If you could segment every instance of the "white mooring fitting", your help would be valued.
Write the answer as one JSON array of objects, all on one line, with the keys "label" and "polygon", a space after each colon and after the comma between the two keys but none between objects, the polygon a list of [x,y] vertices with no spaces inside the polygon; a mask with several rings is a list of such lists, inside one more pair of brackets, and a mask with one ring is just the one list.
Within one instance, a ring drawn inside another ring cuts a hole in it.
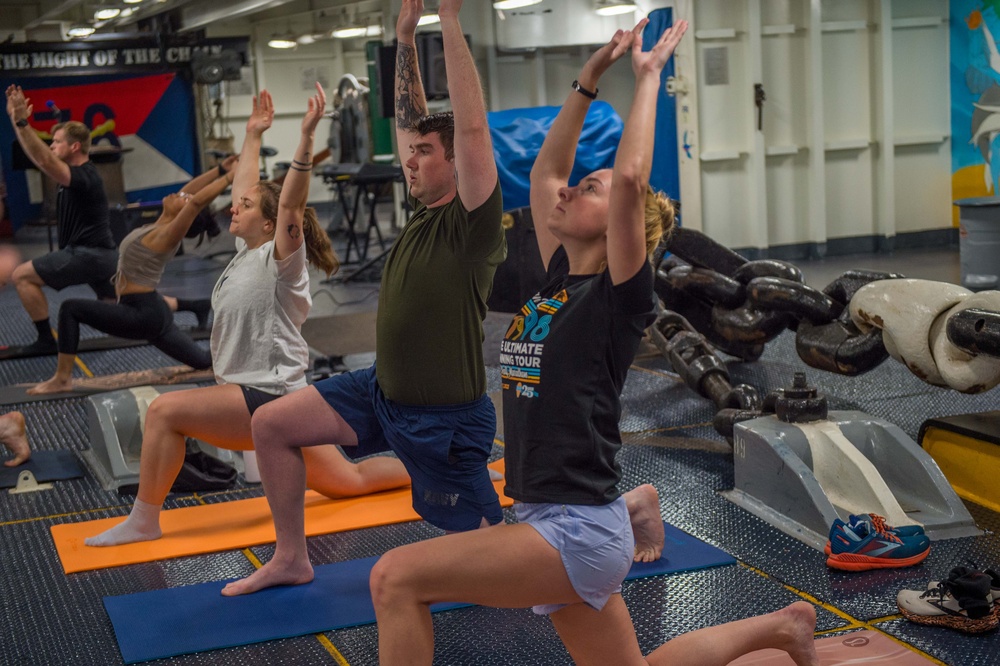
[{"label": "white mooring fitting", "polygon": [[[90,434],[90,448],[82,453],[82,457],[105,490],[116,490],[122,486],[138,483],[142,441],[146,414],[150,403],[162,393],[195,388],[194,384],[178,384],[135,387],[88,396],[85,402]],[[200,448],[205,452],[235,467],[239,473],[243,471],[242,458],[231,451],[216,448],[203,442],[198,442]]]},{"label": "white mooring fitting", "polygon": [[46,490],[53,488],[53,484],[49,483],[38,483],[31,470],[22,470],[18,475],[16,486],[8,490],[8,494],[18,494],[34,492]]}]

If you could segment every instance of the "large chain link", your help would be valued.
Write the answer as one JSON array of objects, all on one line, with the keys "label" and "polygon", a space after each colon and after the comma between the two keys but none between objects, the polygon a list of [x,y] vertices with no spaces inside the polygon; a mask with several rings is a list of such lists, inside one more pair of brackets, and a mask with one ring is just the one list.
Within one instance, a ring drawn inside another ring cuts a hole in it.
[{"label": "large chain link", "polygon": [[[749,261],[697,231],[678,228],[665,247],[672,255],[660,262],[656,274],[656,290],[666,309],[680,315],[716,349],[746,361],[758,360],[766,344],[788,328],[796,332],[796,351],[803,362],[817,369],[851,376],[872,370],[891,355],[925,381],[972,394],[987,390],[1000,383],[1000,292],[973,293],[955,285],[919,280],[907,280],[897,273],[857,270],[846,271],[821,291],[805,285],[801,270],[787,262],[770,259]],[[677,327],[676,320],[661,320],[657,326],[661,334]]]}]

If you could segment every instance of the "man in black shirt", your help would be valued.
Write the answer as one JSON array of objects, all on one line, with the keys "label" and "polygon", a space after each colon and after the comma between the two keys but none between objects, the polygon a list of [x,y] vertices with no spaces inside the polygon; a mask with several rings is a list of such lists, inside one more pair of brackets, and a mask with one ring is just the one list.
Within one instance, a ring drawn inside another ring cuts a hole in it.
[{"label": "man in black shirt", "polygon": [[108,204],[102,181],[95,166],[89,160],[90,130],[80,122],[71,121],[54,125],[51,146],[47,146],[28,123],[34,108],[19,86],[11,85],[6,91],[8,113],[18,140],[25,153],[38,169],[57,183],[58,250],[22,264],[15,269],[12,278],[23,305],[38,330],[38,340],[23,349],[29,356],[57,352],[56,344],[49,323],[48,302],[41,287],[48,286],[56,290],[79,284],[90,284],[99,298],[113,299],[115,295],[111,279],[117,266],[117,253],[109,225]]}]

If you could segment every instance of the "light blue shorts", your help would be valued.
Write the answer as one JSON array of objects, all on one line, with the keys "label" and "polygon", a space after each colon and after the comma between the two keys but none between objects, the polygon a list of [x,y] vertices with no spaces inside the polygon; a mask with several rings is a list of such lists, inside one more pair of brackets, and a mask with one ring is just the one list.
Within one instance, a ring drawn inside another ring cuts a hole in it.
[{"label": "light blue shorts", "polygon": [[[620,593],[621,585],[633,562],[635,544],[625,500],[621,496],[612,503],[600,506],[548,504],[514,504],[518,522],[529,524],[552,546],[558,550],[573,588],[586,604],[600,612],[612,594]],[[533,609],[536,614],[546,615],[563,608],[566,604],[537,605]]]}]

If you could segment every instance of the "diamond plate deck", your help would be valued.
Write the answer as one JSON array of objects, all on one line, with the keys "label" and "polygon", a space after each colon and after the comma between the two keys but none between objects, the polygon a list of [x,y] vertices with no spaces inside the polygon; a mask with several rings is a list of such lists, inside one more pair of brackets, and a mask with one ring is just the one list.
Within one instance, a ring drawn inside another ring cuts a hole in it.
[{"label": "diamond plate deck", "polygon": [[[660,357],[646,355],[629,374],[623,397],[623,490],[649,481],[659,490],[663,518],[738,558],[738,565],[629,582],[623,590],[644,652],[685,631],[775,610],[800,598],[817,603],[817,632],[836,632],[867,628],[882,631],[946,664],[1000,664],[1000,633],[972,638],[955,632],[916,625],[899,618],[894,601],[896,592],[906,587],[921,588],[956,565],[972,561],[984,568],[1000,566],[1000,516],[980,507],[968,505],[984,533],[981,537],[937,542],[924,564],[908,569],[850,574],[827,569],[822,554],[779,532],[723,498],[719,492],[732,487],[733,469],[730,448],[711,428],[714,406],[685,387]],[[121,660],[101,597],[247,575],[254,567],[250,557],[265,561],[274,553],[271,546],[70,575],[62,574],[48,531],[51,523],[123,515],[134,498],[103,491],[91,477],[58,483],[53,491],[19,496],[0,494],[0,606],[7,621],[0,632],[0,664],[121,664]],[[760,362],[728,364],[733,383],[745,382],[764,392],[789,384],[793,372],[802,370],[838,409],[859,409],[892,421],[914,438],[922,420],[931,416],[995,408],[996,393],[967,397],[923,384],[892,359],[865,375],[849,379],[806,368],[795,355],[793,338],[788,333],[771,343]],[[525,610],[470,608],[434,615],[437,664],[552,665],[572,663],[548,620]],[[169,664],[333,664],[361,666],[377,663],[377,628],[369,626],[170,659]],[[310,538],[309,553],[315,565],[377,555],[393,547],[441,534],[427,523],[415,522]],[[82,399],[18,405],[25,415],[34,449],[84,451],[89,445]],[[85,354],[84,361],[97,375],[165,365],[164,356],[151,347]],[[54,358],[0,361],[0,382],[38,381],[50,372]],[[241,484],[232,491],[170,497],[167,507],[229,501],[262,495],[261,486]],[[8,344],[26,341],[32,330],[15,315],[0,321],[0,334]],[[499,390],[499,370],[487,367],[488,389]],[[0,293],[0,310],[9,304],[10,290]]]}]

